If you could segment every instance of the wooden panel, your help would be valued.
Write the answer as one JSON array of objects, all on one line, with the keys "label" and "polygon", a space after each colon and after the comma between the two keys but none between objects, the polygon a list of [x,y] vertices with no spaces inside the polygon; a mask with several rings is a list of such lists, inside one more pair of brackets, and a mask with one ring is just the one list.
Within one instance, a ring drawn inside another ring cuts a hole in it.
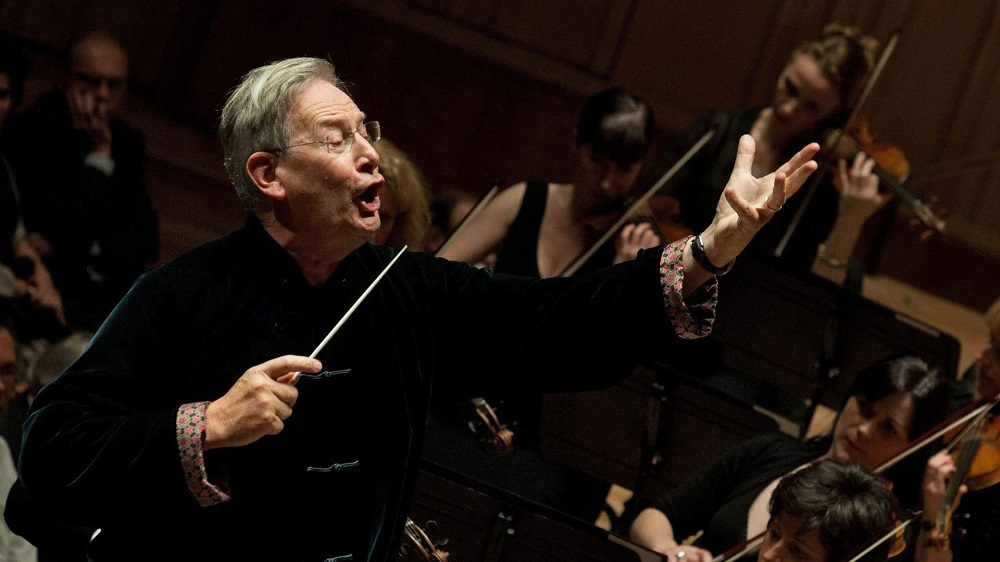
[{"label": "wooden panel", "polygon": [[123,9],[122,4],[114,0],[77,0],[73,2],[62,2],[54,0],[38,0],[29,2],[12,2],[6,4],[2,15],[7,29],[53,50],[63,52],[78,34],[91,30],[104,30],[115,36],[121,43],[130,57],[130,71],[133,77],[146,84],[154,83],[159,73],[162,59],[169,46],[167,41],[174,20],[180,11],[182,0],[164,0],[149,4],[142,9]]}]

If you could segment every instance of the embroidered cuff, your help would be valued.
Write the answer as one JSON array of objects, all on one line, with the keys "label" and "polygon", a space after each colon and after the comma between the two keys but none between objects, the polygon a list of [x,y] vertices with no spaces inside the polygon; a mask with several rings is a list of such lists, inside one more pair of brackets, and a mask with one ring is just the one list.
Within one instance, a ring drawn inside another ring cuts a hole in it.
[{"label": "embroidered cuff", "polygon": [[677,335],[683,339],[697,339],[710,335],[714,323],[718,294],[718,282],[715,278],[698,288],[685,300],[682,293],[684,279],[683,254],[688,243],[692,240],[694,236],[689,236],[666,246],[661,256],[660,271],[665,308]]},{"label": "embroidered cuff", "polygon": [[93,152],[90,152],[85,156],[84,163],[87,166],[97,169],[105,175],[109,177],[113,175],[115,170],[115,163],[113,159],[105,155]]},{"label": "embroidered cuff", "polygon": [[176,421],[176,434],[182,468],[187,486],[199,505],[206,507],[219,504],[230,500],[227,482],[223,481],[217,485],[209,482],[202,446],[205,433],[205,414],[208,402],[183,404],[178,411]]}]

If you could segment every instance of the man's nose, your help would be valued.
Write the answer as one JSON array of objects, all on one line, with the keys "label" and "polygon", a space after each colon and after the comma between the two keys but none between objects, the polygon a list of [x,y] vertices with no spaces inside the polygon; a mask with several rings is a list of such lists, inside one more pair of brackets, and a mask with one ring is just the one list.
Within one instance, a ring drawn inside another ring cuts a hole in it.
[{"label": "man's nose", "polygon": [[100,101],[106,102],[110,100],[112,95],[112,90],[110,85],[107,80],[102,80],[95,90],[95,97]]},{"label": "man's nose", "polygon": [[781,559],[778,556],[778,544],[773,544],[767,547],[761,546],[760,556],[761,560],[768,562],[776,562]]},{"label": "man's nose", "polygon": [[361,166],[361,170],[366,172],[371,173],[380,165],[380,156],[369,139],[355,132],[355,136],[353,149],[358,151],[358,161]]}]

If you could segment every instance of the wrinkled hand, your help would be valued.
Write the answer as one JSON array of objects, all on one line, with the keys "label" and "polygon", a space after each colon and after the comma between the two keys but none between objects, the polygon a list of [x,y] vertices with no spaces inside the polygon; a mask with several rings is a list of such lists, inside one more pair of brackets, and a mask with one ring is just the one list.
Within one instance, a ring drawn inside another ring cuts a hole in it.
[{"label": "wrinkled hand", "polygon": [[616,253],[614,264],[622,263],[626,261],[634,260],[639,250],[655,247],[660,245],[661,241],[654,231],[650,223],[638,223],[640,224],[631,223],[624,226],[614,241]]},{"label": "wrinkled hand", "polygon": [[[956,470],[955,463],[947,450],[942,450],[928,460],[922,484],[923,508],[924,517],[928,519],[937,517],[944,502],[947,483]],[[949,514],[954,511],[963,495],[967,490],[966,486],[962,483],[951,507]]]},{"label": "wrinkled hand", "polygon": [[781,207],[787,198],[796,193],[811,173],[817,169],[817,164],[810,159],[819,151],[819,145],[815,143],[807,145],[773,173],[757,178],[750,172],[755,152],[755,142],[751,136],[744,135],[740,139],[736,161],[730,178],[719,201],[715,218],[702,235],[708,257],[715,264],[720,266],[734,260],[749,243],[753,237]]},{"label": "wrinkled hand", "polygon": [[679,545],[668,549],[661,553],[667,555],[668,562],[711,562],[713,558],[711,552],[700,548],[688,545]]},{"label": "wrinkled hand", "polygon": [[203,450],[226,447],[237,447],[252,443],[266,435],[275,435],[284,429],[284,421],[291,415],[298,393],[296,388],[278,380],[287,380],[294,371],[317,372],[323,367],[318,360],[302,356],[286,355],[249,368],[223,397],[210,403],[206,410],[206,433]]},{"label": "wrinkled hand", "polygon": [[845,159],[838,160],[837,181],[834,183],[839,192],[838,208],[841,214],[850,213],[866,219],[887,203],[891,198],[891,194],[882,194],[878,192],[879,179],[873,172],[875,161],[862,153],[857,153],[852,165],[849,171]]},{"label": "wrinkled hand", "polygon": [[75,129],[87,133],[91,141],[91,150],[110,156],[112,136],[110,128],[110,110],[108,104],[96,100],[93,93],[81,88],[75,87],[69,89],[66,95],[73,124]]}]

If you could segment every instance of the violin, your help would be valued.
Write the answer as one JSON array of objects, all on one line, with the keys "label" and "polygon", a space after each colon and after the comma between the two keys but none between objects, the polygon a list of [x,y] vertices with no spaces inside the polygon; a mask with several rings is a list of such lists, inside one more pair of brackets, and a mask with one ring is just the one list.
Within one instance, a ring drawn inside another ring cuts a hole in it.
[{"label": "violin", "polygon": [[951,513],[961,485],[964,483],[969,491],[978,491],[1000,483],[1000,414],[989,410],[974,420],[960,432],[951,432],[944,437],[948,444],[947,450],[952,451],[955,459],[955,472],[949,479],[942,504],[935,521],[935,540],[938,546],[948,548],[952,532],[952,523],[955,518]]},{"label": "violin", "polygon": [[975,445],[975,451],[971,453],[964,471],[956,471],[956,476],[960,476],[970,491],[978,491],[1000,483],[1000,412],[995,409],[985,413],[974,425],[970,424],[969,431],[964,434],[946,434],[945,441],[951,446],[957,441],[963,441]]},{"label": "violin", "polygon": [[832,158],[841,158],[850,161],[860,152],[875,161],[872,171],[878,178],[881,186],[885,187],[913,212],[917,222],[922,223],[925,228],[921,235],[921,240],[925,240],[935,233],[941,234],[945,232],[946,224],[942,213],[937,213],[931,208],[935,201],[926,204],[902,186],[910,174],[910,165],[902,150],[894,145],[875,141],[868,121],[860,114],[855,114],[842,129],[833,130],[826,137],[825,148],[830,151]]}]

